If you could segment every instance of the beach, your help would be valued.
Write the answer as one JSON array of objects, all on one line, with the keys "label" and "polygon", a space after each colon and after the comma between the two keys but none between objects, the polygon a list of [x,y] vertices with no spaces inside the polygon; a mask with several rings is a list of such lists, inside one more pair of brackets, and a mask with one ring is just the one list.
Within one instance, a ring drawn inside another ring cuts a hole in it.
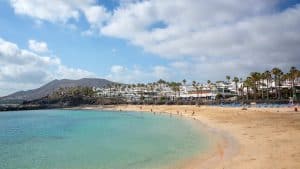
[{"label": "beach", "polygon": [[82,107],[85,109],[105,109],[123,111],[142,111],[156,113],[168,113],[172,116],[180,116],[194,119],[199,121],[203,125],[207,126],[210,130],[217,131],[221,134],[222,139],[207,156],[203,156],[193,159],[185,164],[182,168],[196,169],[201,168],[230,169],[293,169],[300,168],[300,112],[294,112],[294,108],[248,108],[244,110],[240,107],[235,108],[229,107],[196,106],[158,105],[119,105],[117,106],[92,106]]}]

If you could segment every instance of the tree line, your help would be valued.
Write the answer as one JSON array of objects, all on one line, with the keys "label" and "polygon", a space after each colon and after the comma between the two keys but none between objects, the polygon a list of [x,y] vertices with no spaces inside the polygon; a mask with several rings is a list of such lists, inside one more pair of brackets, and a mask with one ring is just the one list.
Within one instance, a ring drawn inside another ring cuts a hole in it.
[{"label": "tree line", "polygon": [[[276,67],[272,69],[261,72],[251,72],[250,75],[245,78],[244,80],[235,76],[232,81],[235,83],[238,95],[243,98],[245,95],[247,100],[251,98],[255,100],[260,99],[264,100],[277,99],[277,100],[286,99],[290,98],[297,99],[296,94],[296,88],[295,84],[299,82],[300,75],[300,71],[295,67],[291,67],[289,71],[285,73],[279,68]],[[241,81],[241,86],[239,87],[236,85]],[[230,80],[230,76],[227,76],[227,79]],[[246,91],[246,93],[243,92]]]},{"label": "tree line", "polygon": [[[223,82],[228,84],[233,83],[236,90],[235,94],[237,97],[236,101],[260,100],[264,101],[275,100],[279,101],[293,98],[297,101],[296,92],[296,84],[299,84],[300,72],[296,67],[291,67],[289,71],[284,73],[281,69],[275,68],[261,72],[251,72],[245,79],[236,77],[231,78],[229,75],[225,76],[226,81]],[[126,85],[118,83],[108,85],[106,88],[109,88],[109,97],[100,96],[92,87],[79,87],[61,88],[45,98],[38,101],[42,103],[76,105],[83,104],[95,104],[99,103],[103,104],[116,103],[124,103],[125,101],[120,94],[120,91],[126,88],[133,88],[137,87],[146,89],[149,91],[155,92],[164,91],[163,86],[169,87],[174,93],[176,99],[175,102],[182,101],[180,98],[182,85],[186,85],[187,81],[185,79],[180,82],[169,82],[161,79],[156,82],[145,84],[141,83],[135,84],[126,84]],[[207,84],[203,85],[196,81],[192,81],[192,86],[197,95],[198,98],[190,100],[196,103],[194,104],[202,103],[204,104],[209,102],[209,100],[204,100],[199,96],[202,92],[204,88],[211,88],[216,87],[216,84],[207,79]],[[163,100],[170,101],[170,99],[166,99],[165,96],[161,96]],[[114,96],[111,95],[111,91],[115,92]],[[288,86],[283,86],[288,82]],[[141,94],[141,98],[143,98],[143,94]]]}]

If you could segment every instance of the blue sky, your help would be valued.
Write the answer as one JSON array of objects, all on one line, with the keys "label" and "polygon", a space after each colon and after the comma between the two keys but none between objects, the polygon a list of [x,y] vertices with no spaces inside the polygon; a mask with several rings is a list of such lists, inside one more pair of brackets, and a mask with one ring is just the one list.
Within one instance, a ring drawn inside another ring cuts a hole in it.
[{"label": "blue sky", "polygon": [[[68,78],[75,79],[85,77],[98,77],[126,83],[141,82],[149,82],[161,79],[181,81],[183,79],[205,82],[209,80],[223,80],[226,75],[243,77],[252,71],[263,71],[276,66],[286,71],[292,66],[299,67],[300,23],[300,9],[299,0],[276,0],[272,1],[248,0],[242,2],[233,0],[230,4],[220,0],[213,0],[209,2],[200,0],[175,1],[167,0],[163,1],[153,0],[148,1],[120,0],[84,0],[80,1],[60,0],[47,1],[37,0],[0,0],[0,60],[0,90],[0,96],[22,89],[34,88],[54,79]],[[24,78],[29,76],[33,77],[32,83]],[[31,39],[32,46],[28,45]]]},{"label": "blue sky", "polygon": [[[5,1],[0,1],[0,26],[1,37],[9,41],[15,42],[17,44],[22,48],[27,48],[27,43],[28,39],[34,39],[47,42],[49,48],[54,54],[59,56],[65,65],[83,69],[94,72],[103,77],[109,72],[112,65],[125,65],[132,68],[135,64],[146,68],[149,66],[159,64],[165,64],[166,61],[150,53],[144,52],[142,48],[134,46],[129,43],[125,40],[102,36],[88,37],[81,35],[81,31],[88,28],[88,25],[84,19],[80,20],[77,26],[77,30],[73,30],[64,25],[58,25],[46,22],[39,26],[35,24],[34,20],[25,16],[16,16],[12,7],[10,7],[9,3]],[[116,5],[115,1],[106,0],[104,4],[110,8]]]}]

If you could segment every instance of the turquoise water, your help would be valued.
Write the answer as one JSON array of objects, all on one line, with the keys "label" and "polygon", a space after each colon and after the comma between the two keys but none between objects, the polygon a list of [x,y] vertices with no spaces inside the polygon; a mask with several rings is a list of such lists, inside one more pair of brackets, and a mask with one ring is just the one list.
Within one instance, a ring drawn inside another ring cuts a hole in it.
[{"label": "turquoise water", "polygon": [[0,169],[147,169],[158,168],[174,165],[181,161],[188,159],[206,149],[208,142],[205,137],[191,121],[179,117],[164,115],[154,115],[150,113],[122,112],[97,111],[87,110],[37,110],[35,111],[0,112]]}]

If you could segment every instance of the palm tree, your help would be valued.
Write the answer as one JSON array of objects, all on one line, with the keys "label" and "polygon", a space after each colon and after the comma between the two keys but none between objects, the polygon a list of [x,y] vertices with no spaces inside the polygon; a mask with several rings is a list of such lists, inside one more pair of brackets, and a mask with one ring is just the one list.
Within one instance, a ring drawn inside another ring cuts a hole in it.
[{"label": "palm tree", "polygon": [[186,79],[183,79],[182,82],[185,87],[186,81]]},{"label": "palm tree", "polygon": [[266,76],[264,72],[260,74],[260,80],[261,94],[261,99],[264,99],[264,87],[267,85],[265,84]]},{"label": "palm tree", "polygon": [[196,81],[192,81],[193,88],[196,84]]},{"label": "palm tree", "polygon": [[199,83],[195,81],[193,81],[192,84],[195,90],[196,90],[197,96],[197,103],[198,105],[199,95],[199,86],[198,88],[199,84]]},{"label": "palm tree", "polygon": [[207,79],[208,89],[211,90],[211,82],[212,81],[208,80]]},{"label": "palm tree", "polygon": [[238,77],[234,77],[233,82],[235,83],[235,87],[237,95],[239,94],[238,91],[238,84],[237,83],[239,82],[239,78]]},{"label": "palm tree", "polygon": [[276,95],[277,99],[280,99],[281,95],[280,94],[280,87],[281,77],[283,74],[283,72],[278,68],[273,68],[272,71],[271,71],[274,76],[274,80],[275,84]]},{"label": "palm tree", "polygon": [[199,87],[200,93],[200,98],[202,96],[203,92],[203,85],[201,83]]},{"label": "palm tree", "polygon": [[257,98],[257,94],[258,90],[259,82],[261,78],[261,74],[258,72],[252,72],[250,75],[250,77],[253,83],[253,84],[252,88],[253,87],[255,101]]},{"label": "palm tree", "polygon": [[246,77],[248,78],[244,81],[243,86],[244,87],[246,87],[246,99],[248,102],[249,98],[249,88],[252,88],[253,85],[251,77]]},{"label": "palm tree", "polygon": [[207,84],[210,84],[212,82],[209,80],[207,80]]},{"label": "palm tree", "polygon": [[[287,82],[285,83],[290,84],[288,83],[293,81],[292,80],[293,78],[291,73],[289,72],[284,74],[283,74],[281,78],[281,80]],[[292,85],[293,87],[292,83],[290,86],[291,87],[290,90],[290,95],[289,93],[290,96],[288,97],[293,97],[293,89]]]},{"label": "palm tree", "polygon": [[197,84],[199,84],[195,81],[192,81],[192,85],[194,89],[195,89],[197,93],[197,98],[198,96],[198,88]]},{"label": "palm tree", "polygon": [[159,79],[157,82],[157,83],[159,86],[159,90],[162,91],[162,84],[166,84],[166,80],[165,82],[163,79]]},{"label": "palm tree", "polygon": [[295,81],[299,76],[299,69],[298,71],[296,67],[291,67],[289,72],[290,76],[290,79],[292,83],[291,86],[292,84],[292,96],[295,100],[296,93],[295,88]]},{"label": "palm tree", "polygon": [[263,76],[267,83],[266,84],[266,88],[267,100],[269,100],[269,83],[270,83],[272,79],[272,75],[270,71],[268,71],[268,70],[264,72],[263,75]]},{"label": "palm tree", "polygon": [[148,86],[148,90],[150,90],[153,94],[154,90],[154,85],[155,87],[154,83],[150,83]]},{"label": "palm tree", "polygon": [[244,78],[240,78],[239,81],[241,84],[240,89],[239,87],[241,97],[244,98],[244,88],[243,84],[244,86],[243,79]]},{"label": "palm tree", "polygon": [[228,83],[229,83],[229,82],[231,78],[229,75],[226,75],[226,79]]},{"label": "palm tree", "polygon": [[159,84],[165,84],[167,82],[165,81],[166,80],[160,79],[156,82]]},{"label": "palm tree", "polygon": [[180,97],[180,87],[181,83],[171,82],[169,85],[171,89],[175,94],[175,98],[177,93],[177,91]]}]

